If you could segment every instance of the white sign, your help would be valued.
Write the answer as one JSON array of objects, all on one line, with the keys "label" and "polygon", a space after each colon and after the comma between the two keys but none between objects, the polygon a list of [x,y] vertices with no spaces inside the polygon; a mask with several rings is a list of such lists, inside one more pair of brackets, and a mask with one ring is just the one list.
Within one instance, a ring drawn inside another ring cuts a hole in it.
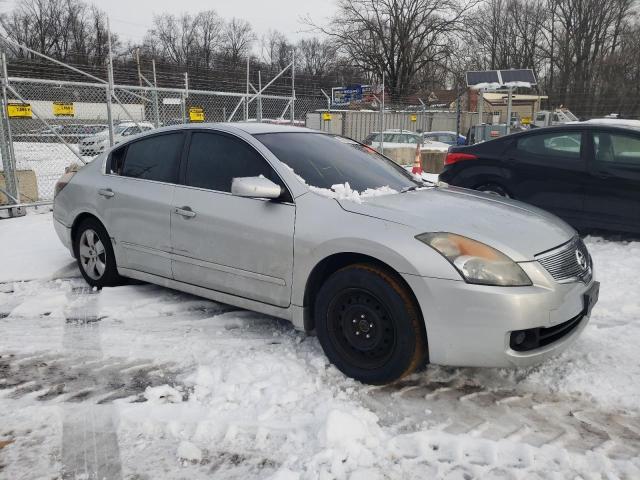
[{"label": "white sign", "polygon": [[166,105],[180,105],[182,102],[181,98],[163,98],[163,104]]}]

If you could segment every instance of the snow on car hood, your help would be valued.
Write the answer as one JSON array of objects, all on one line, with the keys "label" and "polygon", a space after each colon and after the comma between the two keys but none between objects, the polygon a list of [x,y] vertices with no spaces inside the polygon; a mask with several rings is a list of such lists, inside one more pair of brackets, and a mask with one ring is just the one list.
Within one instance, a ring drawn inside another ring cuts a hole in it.
[{"label": "snow on car hood", "polygon": [[469,237],[498,249],[516,261],[530,261],[537,254],[558,246],[570,240],[576,233],[570,226],[555,216],[540,209],[523,203],[473,191],[454,187],[436,187],[398,194],[362,198],[360,203],[344,199],[336,199],[344,210],[414,227],[418,233],[431,232],[449,232]]}]

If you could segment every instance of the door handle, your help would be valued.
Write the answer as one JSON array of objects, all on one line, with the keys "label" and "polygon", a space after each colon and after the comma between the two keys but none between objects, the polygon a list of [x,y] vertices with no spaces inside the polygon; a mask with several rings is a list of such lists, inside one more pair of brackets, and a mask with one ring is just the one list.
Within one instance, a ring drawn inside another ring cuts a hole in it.
[{"label": "door handle", "polygon": [[110,198],[114,196],[116,194],[109,188],[105,188],[107,189],[100,189],[98,190],[98,194],[106,198]]},{"label": "door handle", "polygon": [[190,207],[186,206],[182,207],[178,207],[174,208],[174,213],[178,215],[182,216],[186,218],[192,218],[196,216],[196,212],[193,211]]},{"label": "door handle", "polygon": [[612,177],[612,175],[606,172],[602,171],[596,171],[595,174],[598,178],[603,179],[607,179]]}]

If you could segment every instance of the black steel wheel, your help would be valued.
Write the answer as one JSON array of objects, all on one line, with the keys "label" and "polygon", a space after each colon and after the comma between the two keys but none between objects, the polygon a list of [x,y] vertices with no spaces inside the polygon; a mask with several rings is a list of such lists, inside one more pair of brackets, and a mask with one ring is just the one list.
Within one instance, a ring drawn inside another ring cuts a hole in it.
[{"label": "black steel wheel", "polygon": [[412,372],[426,360],[426,337],[422,319],[415,302],[402,281],[394,274],[374,265],[356,264],[342,269],[333,274],[319,290],[314,309],[317,334],[322,346],[330,361],[345,374],[365,383],[384,384],[392,382]]}]

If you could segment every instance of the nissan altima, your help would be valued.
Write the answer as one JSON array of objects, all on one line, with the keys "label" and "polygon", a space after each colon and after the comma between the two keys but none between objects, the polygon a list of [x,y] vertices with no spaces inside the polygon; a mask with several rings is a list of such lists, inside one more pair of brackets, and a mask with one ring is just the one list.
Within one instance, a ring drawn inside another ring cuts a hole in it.
[{"label": "nissan altima", "polygon": [[492,195],[425,182],[364,145],[348,139],[303,128],[261,124],[223,124],[175,125],[131,138],[100,155],[83,168],[62,177],[55,188],[54,223],[57,234],[75,258],[86,281],[97,288],[119,284],[127,276],[292,321],[296,328],[315,333],[330,361],[345,374],[368,384],[390,383],[427,364],[504,367],[532,365],[562,351],[584,330],[599,293],[591,258],[578,234],[560,219],[537,208]]}]

